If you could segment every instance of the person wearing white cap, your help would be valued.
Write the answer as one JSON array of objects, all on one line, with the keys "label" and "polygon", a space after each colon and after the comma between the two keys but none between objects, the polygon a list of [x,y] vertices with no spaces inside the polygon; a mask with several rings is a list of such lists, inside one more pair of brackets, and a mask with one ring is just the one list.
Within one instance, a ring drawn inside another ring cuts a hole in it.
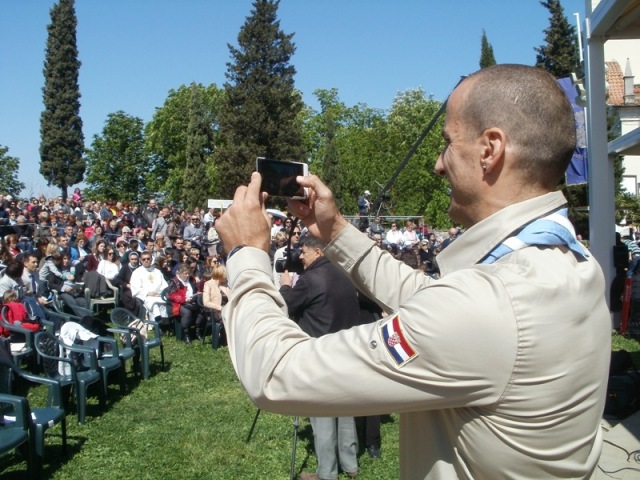
[{"label": "person wearing white cap", "polygon": [[122,235],[116,238],[116,244],[121,241],[123,241],[128,244],[134,237],[133,236],[131,228],[127,225],[123,226],[121,231]]},{"label": "person wearing white cap", "polygon": [[370,195],[371,195],[369,190],[365,190],[362,196],[359,197],[358,202],[359,214],[360,218],[359,225],[359,229],[363,232],[365,232],[369,226],[369,221],[368,217],[370,209],[371,204],[370,199]]}]

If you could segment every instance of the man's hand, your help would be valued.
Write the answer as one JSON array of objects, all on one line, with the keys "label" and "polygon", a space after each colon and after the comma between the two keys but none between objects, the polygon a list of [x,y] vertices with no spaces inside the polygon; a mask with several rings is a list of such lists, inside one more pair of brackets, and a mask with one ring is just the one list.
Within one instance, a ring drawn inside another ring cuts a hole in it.
[{"label": "man's hand", "polygon": [[293,280],[288,270],[285,270],[280,276],[280,286],[292,286],[293,282]]},{"label": "man's hand", "polygon": [[339,212],[336,205],[331,191],[317,176],[313,175],[307,176],[297,176],[297,183],[309,189],[309,195],[308,199],[304,201],[294,200],[288,200],[288,204],[289,212],[299,218],[313,236],[326,243],[335,238],[338,234],[348,223]]},{"label": "man's hand", "polygon": [[270,245],[270,222],[264,206],[267,194],[260,191],[261,183],[261,174],[253,172],[249,186],[239,186],[235,193],[232,205],[220,218],[216,223],[216,229],[227,253],[236,246],[242,244],[258,248],[268,253]]}]

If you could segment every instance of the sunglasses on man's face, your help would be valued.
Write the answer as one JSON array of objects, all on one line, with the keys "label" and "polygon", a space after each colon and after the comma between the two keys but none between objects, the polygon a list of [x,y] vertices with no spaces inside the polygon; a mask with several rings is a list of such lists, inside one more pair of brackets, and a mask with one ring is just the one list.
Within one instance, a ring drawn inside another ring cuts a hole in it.
[{"label": "sunglasses on man's face", "polygon": [[146,262],[144,261],[149,261],[152,259],[149,257],[143,257],[142,256],[141,261]]}]

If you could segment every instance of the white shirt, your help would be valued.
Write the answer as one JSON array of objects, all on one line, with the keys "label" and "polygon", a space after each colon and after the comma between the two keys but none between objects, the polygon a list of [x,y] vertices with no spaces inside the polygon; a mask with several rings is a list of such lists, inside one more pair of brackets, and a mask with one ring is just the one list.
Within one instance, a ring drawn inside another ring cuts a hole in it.
[{"label": "white shirt", "polygon": [[403,236],[404,244],[405,248],[413,245],[417,243],[418,243],[419,239],[418,238],[415,230],[408,230],[408,229],[404,231]]},{"label": "white shirt", "polygon": [[97,268],[97,273],[102,275],[109,280],[111,280],[118,274],[119,270],[118,265],[108,260],[101,259]]},{"label": "white shirt", "polygon": [[386,236],[386,240],[388,244],[392,244],[401,245],[404,243],[404,238],[403,233],[399,230],[395,229],[392,229],[387,232]]}]

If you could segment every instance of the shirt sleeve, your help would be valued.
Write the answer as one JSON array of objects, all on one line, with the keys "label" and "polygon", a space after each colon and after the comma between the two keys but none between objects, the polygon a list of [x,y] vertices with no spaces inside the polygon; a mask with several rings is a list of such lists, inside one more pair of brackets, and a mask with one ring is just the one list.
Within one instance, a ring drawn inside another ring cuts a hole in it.
[{"label": "shirt sleeve", "polygon": [[[515,362],[516,337],[513,316],[509,308],[495,312],[495,297],[508,306],[508,297],[497,282],[479,272],[475,279],[452,277],[451,282],[428,287],[413,279],[396,288],[397,275],[378,285],[388,304],[402,303],[392,314],[376,323],[358,326],[318,338],[311,338],[287,318],[285,301],[271,281],[268,255],[260,250],[248,247],[233,256],[228,265],[232,297],[223,311],[228,334],[230,355],[237,373],[252,400],[262,409],[290,415],[335,416],[367,415],[432,409],[490,405],[499,399],[507,385]],[[490,295],[494,296],[492,303],[480,301]],[[376,253],[368,252],[359,262],[366,265],[367,255]]]}]

